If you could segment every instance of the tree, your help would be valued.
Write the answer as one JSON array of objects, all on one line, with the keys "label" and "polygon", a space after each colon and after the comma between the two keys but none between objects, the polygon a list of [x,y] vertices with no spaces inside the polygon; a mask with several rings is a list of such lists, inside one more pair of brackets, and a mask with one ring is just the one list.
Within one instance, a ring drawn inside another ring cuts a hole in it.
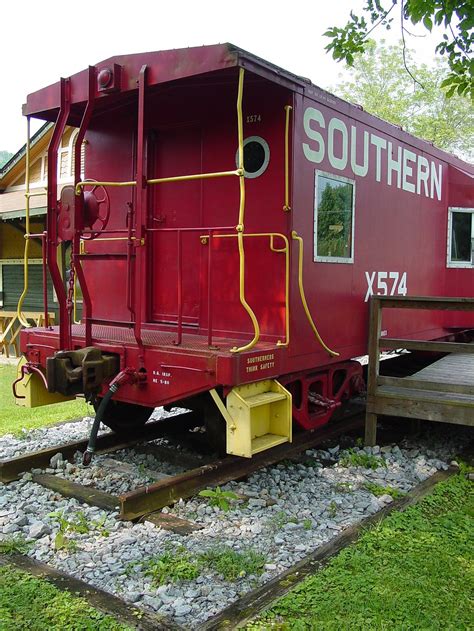
[{"label": "tree", "polygon": [[430,142],[443,149],[459,154],[467,160],[474,159],[472,140],[474,136],[474,115],[469,98],[455,94],[449,99],[440,86],[448,70],[446,61],[438,58],[432,68],[426,65],[417,65],[410,50],[405,51],[407,61],[413,69],[423,87],[412,81],[399,62],[401,51],[404,45],[386,46],[383,40],[377,45],[372,39],[367,45],[365,54],[360,53],[354,56],[350,82],[345,81],[333,88],[334,92],[345,99],[363,106],[365,110],[401,127],[407,131]]},{"label": "tree", "polygon": [[318,183],[319,188],[318,201],[318,221],[317,225],[318,241],[317,254],[320,256],[349,257],[351,253],[352,215],[352,185],[329,179],[323,176],[319,176]]},{"label": "tree", "polygon": [[13,154],[7,151],[2,151],[4,150],[0,151],[0,170],[7,161],[11,158]]},{"label": "tree", "polygon": [[[470,0],[366,0],[361,17],[351,11],[350,19],[344,27],[330,27],[324,35],[332,39],[325,49],[331,51],[334,59],[346,61],[349,66],[353,65],[356,54],[364,52],[367,48],[370,34],[378,27],[391,29],[396,15],[396,9],[399,9],[400,30],[405,52],[405,34],[409,32],[404,25],[408,20],[415,24],[421,23],[430,33],[434,25],[445,27],[445,32],[436,47],[436,52],[447,57],[450,71],[441,86],[446,89],[448,98],[454,95],[470,95],[474,100],[474,61],[471,56],[474,42],[474,3]],[[417,81],[408,66],[406,57],[403,56],[405,68],[412,77]]]}]

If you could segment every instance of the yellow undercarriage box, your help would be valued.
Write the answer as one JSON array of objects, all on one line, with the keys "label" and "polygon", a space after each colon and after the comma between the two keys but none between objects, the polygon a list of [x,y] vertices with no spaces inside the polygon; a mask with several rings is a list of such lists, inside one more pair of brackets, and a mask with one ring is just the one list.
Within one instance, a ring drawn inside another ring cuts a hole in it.
[{"label": "yellow undercarriage box", "polygon": [[[67,397],[58,393],[51,393],[46,389],[43,381],[40,376],[34,373],[25,374],[22,380],[16,384],[16,391],[18,395],[25,398],[15,398],[16,405],[31,408],[57,403],[74,400],[74,396]],[[17,366],[17,378],[21,377],[21,368],[26,362],[26,358],[21,358]]]},{"label": "yellow undercarriage box", "polygon": [[292,396],[277,380],[265,380],[249,384],[234,387],[227,397],[226,405],[229,417],[227,421],[227,440],[226,447],[227,453],[249,458],[255,454],[283,443],[292,441]]}]

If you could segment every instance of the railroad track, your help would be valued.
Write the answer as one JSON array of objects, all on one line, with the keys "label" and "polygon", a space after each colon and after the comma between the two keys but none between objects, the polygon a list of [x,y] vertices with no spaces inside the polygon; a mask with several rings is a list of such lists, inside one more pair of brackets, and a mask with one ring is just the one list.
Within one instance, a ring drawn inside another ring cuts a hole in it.
[{"label": "railroad track", "polygon": [[[282,460],[294,458],[299,454],[339,435],[363,427],[364,415],[360,407],[356,410],[347,410],[344,418],[320,429],[295,434],[292,443],[286,443],[255,455],[251,459],[229,456],[196,467],[198,460],[189,454],[182,454],[174,448],[160,445],[139,445],[160,437],[195,427],[200,424],[193,413],[187,413],[150,423],[134,435],[133,439],[124,440],[112,433],[98,437],[96,454],[104,454],[136,446],[138,450],[146,451],[166,462],[179,463],[189,470],[175,475],[166,475],[155,472],[160,479],[156,482],[138,487],[131,491],[117,495],[72,481],[57,474],[32,472],[33,481],[64,496],[74,498],[91,505],[119,512],[119,518],[125,520],[138,520],[144,517],[166,529],[185,534],[200,527],[189,522],[158,512],[164,507],[197,494],[200,490],[243,478],[260,469],[277,463]],[[0,462],[0,481],[7,483],[19,478],[23,473],[49,466],[51,457],[60,452],[65,460],[71,460],[76,452],[83,452],[87,445],[87,439],[54,446]]]}]

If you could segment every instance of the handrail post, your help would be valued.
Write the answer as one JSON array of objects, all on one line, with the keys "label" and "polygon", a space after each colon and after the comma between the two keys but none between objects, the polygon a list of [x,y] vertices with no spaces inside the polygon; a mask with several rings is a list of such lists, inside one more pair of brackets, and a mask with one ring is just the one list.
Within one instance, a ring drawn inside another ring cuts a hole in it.
[{"label": "handrail post", "polygon": [[370,411],[370,407],[376,394],[379,373],[380,353],[380,340],[382,320],[382,310],[383,306],[381,300],[376,296],[372,296],[370,300],[369,315],[369,346],[368,351],[369,355],[368,362],[367,395],[367,407],[365,431],[365,445],[372,446],[376,444],[377,414]]},{"label": "handrail post", "polygon": [[42,262],[43,294],[44,316],[44,328],[49,328],[49,314],[48,297],[47,274],[46,246],[47,233],[48,232],[44,231],[42,237]]},{"label": "handrail post", "polygon": [[67,297],[65,288],[58,264],[57,259],[58,236],[57,207],[57,160],[59,147],[70,112],[70,79],[60,78],[60,108],[48,148],[48,165],[47,170],[48,174],[47,211],[47,262],[54,288],[58,299],[59,313],[59,344],[61,350],[70,350],[72,346],[72,341],[68,330]]},{"label": "handrail post", "polygon": [[182,312],[183,310],[182,297],[182,235],[181,230],[178,229],[177,234],[177,269],[178,273],[177,294],[178,317],[177,320],[177,339],[176,344],[179,345],[182,343]]},{"label": "handrail post", "polygon": [[238,162],[240,197],[238,223],[236,227],[239,257],[239,295],[241,304],[249,316],[252,322],[254,330],[254,335],[252,340],[243,346],[231,348],[231,352],[235,353],[250,350],[258,342],[260,334],[259,324],[254,312],[248,303],[245,296],[245,254],[243,237],[244,237],[245,190],[245,175],[244,164],[243,141],[243,115],[242,108],[244,77],[245,72],[244,68],[239,68],[239,76],[237,106],[238,138]]},{"label": "handrail post", "polygon": [[142,323],[145,317],[147,291],[146,272],[146,254],[145,241],[146,237],[147,195],[146,164],[144,131],[145,125],[145,96],[147,73],[147,66],[145,63],[140,70],[138,80],[138,114],[137,137],[137,161],[136,184],[136,207],[135,218],[136,224],[135,233],[136,239],[135,243],[136,249],[135,261],[136,267],[136,276],[138,283],[135,293],[135,301],[134,310],[135,314],[134,333],[139,350],[139,360],[140,368],[144,368],[144,351],[141,333]]},{"label": "handrail post", "polygon": [[211,347],[212,345],[212,318],[213,314],[212,295],[212,254],[213,232],[212,228],[209,232],[208,249],[208,310],[208,346]]},{"label": "handrail post", "polygon": [[[23,290],[17,304],[17,317],[20,323],[25,327],[29,327],[30,325],[22,313],[22,309],[23,303],[28,291],[28,262],[30,235],[30,118],[28,115],[27,118],[26,158],[25,183],[25,237],[24,254],[23,269],[24,273],[23,286]],[[43,250],[45,245],[43,242]]]},{"label": "handrail post", "polygon": [[[83,212],[83,195],[78,195],[75,200],[74,221],[74,234],[72,246],[72,259],[74,263],[74,267],[82,293],[82,318],[84,325],[85,345],[90,346],[92,342],[92,326],[91,322],[92,314],[92,303],[87,285],[80,258],[79,259],[82,228]],[[81,155],[82,145],[93,111],[95,103],[95,92],[96,70],[94,66],[89,66],[88,77],[88,98],[79,129],[74,150],[74,183],[75,189],[81,180]],[[74,306],[76,301],[74,296]]]}]

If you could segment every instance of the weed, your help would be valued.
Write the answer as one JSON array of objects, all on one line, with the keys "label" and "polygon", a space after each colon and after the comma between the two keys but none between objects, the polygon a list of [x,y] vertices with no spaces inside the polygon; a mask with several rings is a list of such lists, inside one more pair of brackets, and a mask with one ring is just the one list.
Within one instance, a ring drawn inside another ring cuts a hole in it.
[{"label": "weed", "polygon": [[337,492],[344,493],[351,493],[355,490],[352,484],[347,482],[339,482],[335,484],[335,489]]},{"label": "weed", "polygon": [[311,519],[304,519],[302,523],[303,525],[304,530],[308,530],[307,531],[311,530],[312,526],[312,522]]},{"label": "weed", "polygon": [[347,449],[342,455],[339,461],[339,464],[344,467],[354,466],[355,467],[360,467],[374,470],[380,467],[387,467],[386,463],[384,459],[362,451],[357,452],[353,449]]},{"label": "weed", "polygon": [[201,564],[215,571],[223,576],[226,581],[234,581],[242,577],[250,575],[261,575],[265,562],[265,557],[261,554],[251,550],[239,552],[227,547],[211,549],[201,554],[200,559]]},{"label": "weed", "polygon": [[390,486],[385,487],[372,482],[368,482],[364,484],[364,488],[371,493],[377,497],[384,495],[390,495],[394,499],[398,499],[404,496],[405,493],[397,489]]},{"label": "weed", "polygon": [[329,504],[329,506],[327,511],[329,516],[329,517],[334,518],[337,514],[338,510],[338,506],[334,500]]},{"label": "weed", "polygon": [[235,493],[231,491],[223,491],[219,486],[214,489],[206,489],[199,492],[199,496],[204,497],[209,499],[209,503],[211,506],[215,506],[224,511],[228,511],[230,507],[230,503],[229,500],[235,500],[239,499]]},{"label": "weed", "polygon": [[152,578],[152,582],[156,586],[163,584],[196,579],[200,573],[200,567],[199,560],[193,557],[183,546],[179,546],[176,550],[168,550],[159,556],[153,557],[141,563],[129,564],[130,570],[132,565],[136,566],[141,565],[144,570],[144,574]]},{"label": "weed", "polygon": [[89,521],[86,515],[83,511],[79,511],[70,519],[67,518],[64,511],[56,511],[47,515],[59,524],[59,530],[55,537],[54,546],[56,550],[62,550],[73,551],[77,549],[77,542],[67,536],[67,533],[88,534],[91,530],[96,529],[103,537],[108,537],[110,533],[104,526],[107,516],[105,515],[101,518],[97,520],[93,520]]},{"label": "weed", "polygon": [[298,524],[298,518],[290,515],[284,511],[278,511],[274,516],[270,518],[269,522],[272,527],[276,530],[283,528],[287,523],[293,523]]},{"label": "weed", "polygon": [[0,553],[7,554],[19,553],[20,554],[25,554],[31,546],[32,544],[28,542],[20,535],[16,535],[9,538],[3,539],[0,543]]}]

